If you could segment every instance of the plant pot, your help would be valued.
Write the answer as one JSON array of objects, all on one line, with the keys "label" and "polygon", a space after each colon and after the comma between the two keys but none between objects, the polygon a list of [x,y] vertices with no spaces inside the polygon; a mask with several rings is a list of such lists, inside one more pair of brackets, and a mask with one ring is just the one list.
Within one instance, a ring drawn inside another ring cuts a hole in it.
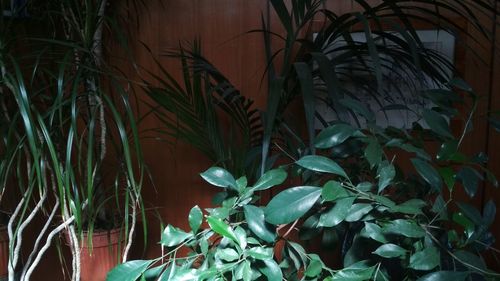
[{"label": "plant pot", "polygon": [[[88,237],[86,233],[83,236],[83,241],[81,241],[80,250],[81,250],[80,257],[80,261],[81,265],[80,269],[81,273],[81,281],[105,281],[107,273],[119,263],[121,259],[124,242],[123,237],[120,242],[120,229],[113,229],[109,231],[97,231],[92,234],[92,249],[89,249],[88,244]],[[69,246],[70,242],[67,232],[65,236],[66,244]]]}]

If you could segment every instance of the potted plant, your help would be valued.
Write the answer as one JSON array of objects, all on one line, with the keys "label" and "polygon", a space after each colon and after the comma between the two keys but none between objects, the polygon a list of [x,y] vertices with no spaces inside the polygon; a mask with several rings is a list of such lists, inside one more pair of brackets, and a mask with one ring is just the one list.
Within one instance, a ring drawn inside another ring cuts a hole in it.
[{"label": "potted plant", "polygon": [[[107,1],[88,1],[64,2],[29,1],[30,17],[17,24],[21,26],[40,25],[24,35],[13,33],[12,25],[2,24],[3,34],[9,35],[13,43],[23,43],[30,48],[20,47],[2,50],[1,66],[2,70],[2,110],[11,120],[5,120],[6,147],[2,154],[1,176],[3,187],[13,179],[20,193],[9,222],[9,280],[14,280],[15,270],[20,268],[20,280],[30,280],[34,271],[55,239],[60,236],[70,246],[72,259],[72,280],[93,280],[104,279],[105,273],[117,263],[127,260],[137,223],[137,218],[142,212],[141,186],[144,169],[136,125],[135,114],[130,105],[127,80],[107,64],[103,56],[103,34],[111,17],[106,13]],[[32,250],[28,257],[21,262],[21,249],[26,246],[25,229],[41,212],[47,216],[32,245]],[[75,15],[85,10],[86,17],[66,17],[70,14]],[[91,260],[91,264],[82,264],[82,260]],[[4,110],[13,104],[17,107]],[[77,26],[88,26],[84,30]]]}]

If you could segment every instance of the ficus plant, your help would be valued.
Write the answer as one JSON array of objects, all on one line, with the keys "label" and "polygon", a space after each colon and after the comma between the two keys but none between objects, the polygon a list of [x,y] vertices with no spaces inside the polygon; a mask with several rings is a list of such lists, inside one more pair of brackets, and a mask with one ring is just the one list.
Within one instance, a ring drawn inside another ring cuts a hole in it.
[{"label": "ficus plant", "polygon": [[[169,225],[164,229],[161,242],[162,256],[155,259],[131,261],[118,266],[108,274],[107,281],[130,280],[371,280],[417,280],[421,281],[466,280],[497,280],[500,275],[488,267],[483,256],[487,251],[498,252],[491,247],[496,239],[489,231],[496,214],[496,202],[488,201],[482,210],[458,200],[456,195],[464,192],[474,198],[481,181],[488,180],[496,187],[497,182],[493,174],[485,168],[487,157],[482,153],[467,155],[462,152],[461,146],[464,139],[471,130],[468,124],[474,113],[477,97],[461,79],[453,79],[445,88],[427,91],[423,94],[433,101],[433,106],[420,110],[421,122],[415,123],[412,130],[378,126],[375,119],[364,115],[367,125],[363,129],[345,122],[335,122],[315,136],[313,143],[317,153],[302,156],[263,174],[259,180],[250,184],[245,177],[236,178],[223,168],[212,167],[200,175],[209,183],[224,190],[225,198],[217,207],[203,210],[196,205],[189,213],[189,231]],[[339,256],[343,265],[339,267],[329,266],[317,253],[308,251],[304,241],[322,235],[322,241],[328,241],[340,249]],[[280,191],[265,205],[260,198],[260,192],[280,186]],[[450,129],[449,120],[462,116],[465,123],[463,131],[457,132]],[[470,113],[452,110],[458,102],[473,105]],[[289,186],[287,173],[299,177],[300,184]],[[437,152],[429,147],[430,142],[440,144]]]}]

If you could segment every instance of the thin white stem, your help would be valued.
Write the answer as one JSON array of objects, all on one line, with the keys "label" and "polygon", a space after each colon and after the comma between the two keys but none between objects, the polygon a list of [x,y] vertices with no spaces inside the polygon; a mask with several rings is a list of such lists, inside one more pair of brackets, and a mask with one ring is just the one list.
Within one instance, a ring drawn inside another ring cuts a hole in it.
[{"label": "thin white stem", "polygon": [[136,199],[132,207],[132,222],[131,227],[129,233],[128,240],[125,247],[122,259],[122,263],[124,263],[127,261],[129,252],[133,241],[133,237],[136,225],[137,205],[138,203]]},{"label": "thin white stem", "polygon": [[71,216],[71,217],[62,223],[57,227],[51,231],[47,237],[46,242],[42,248],[41,248],[32,264],[29,267],[26,273],[25,278],[23,281],[29,281],[32,274],[37,265],[39,264],[41,259],[50,246],[53,239],[55,235],[56,235],[66,228],[68,226],[75,220],[75,216]]},{"label": "thin white stem", "polygon": [[47,220],[42,229],[39,233],[32,250],[26,262],[21,275],[21,279],[19,280],[24,280],[24,277],[26,273],[26,271],[28,267],[31,263],[34,257],[37,252],[40,245],[40,243],[43,237],[47,231],[58,209],[59,205],[59,200],[56,199],[56,202]]},{"label": "thin white stem", "polygon": [[31,223],[35,216],[41,208],[47,197],[47,191],[45,191],[37,204],[32,211],[20,225],[17,231],[16,240],[12,241],[11,245],[15,245],[14,250],[10,256],[11,260],[9,263],[9,279],[12,273],[12,278],[14,278],[14,271],[17,265],[20,251],[22,243],[22,235],[26,227]]},{"label": "thin white stem", "polygon": [[15,221],[20,211],[24,205],[25,197],[22,197],[15,209],[9,220],[7,228],[9,240],[9,253],[8,274],[8,280],[10,281],[14,281],[14,266],[12,266],[12,258],[14,254],[13,251],[14,236],[12,228]]},{"label": "thin white stem", "polygon": [[75,230],[74,225],[70,225],[69,228],[69,235],[71,242],[73,250],[72,249],[73,255],[73,281],[79,281],[80,279],[80,275],[81,269],[80,264],[81,266],[80,258],[81,254],[78,239]]}]

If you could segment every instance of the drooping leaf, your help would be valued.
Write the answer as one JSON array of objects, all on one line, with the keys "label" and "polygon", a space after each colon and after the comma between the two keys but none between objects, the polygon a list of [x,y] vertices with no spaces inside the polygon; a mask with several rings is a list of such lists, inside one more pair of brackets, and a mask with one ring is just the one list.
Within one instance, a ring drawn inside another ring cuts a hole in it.
[{"label": "drooping leaf", "polygon": [[414,166],[416,170],[425,181],[432,187],[437,191],[441,191],[442,185],[442,180],[439,174],[435,168],[427,162],[418,158],[414,158],[410,160]]},{"label": "drooping leaf", "polygon": [[403,248],[397,245],[389,243],[390,244],[385,244],[377,248],[373,253],[385,258],[389,258],[404,257],[408,251]]},{"label": "drooping leaf", "polygon": [[162,234],[161,242],[160,243],[165,246],[167,247],[171,247],[176,246],[188,239],[192,237],[194,235],[191,233],[187,233],[178,228],[174,227],[171,225],[167,225]]},{"label": "drooping leaf", "polygon": [[381,146],[379,142],[376,139],[370,138],[367,147],[365,148],[364,155],[370,165],[370,168],[372,168],[378,165],[379,165],[382,160],[383,151]]},{"label": "drooping leaf", "polygon": [[409,220],[399,219],[392,221],[386,225],[385,225],[383,229],[385,233],[392,233],[404,236],[411,238],[421,238],[425,236],[425,230],[420,226],[414,222]]},{"label": "drooping leaf", "polygon": [[422,114],[424,119],[431,130],[440,135],[449,138],[453,138],[453,136],[450,130],[448,123],[444,117],[440,114],[435,111],[427,109],[425,109]]},{"label": "drooping leaf", "polygon": [[210,168],[206,171],[200,174],[202,178],[206,181],[211,184],[219,187],[230,188],[237,190],[237,185],[236,181],[232,175],[229,172],[222,168],[218,167],[214,167]]},{"label": "drooping leaf", "polygon": [[466,192],[470,197],[474,197],[476,195],[479,183],[479,182],[482,178],[482,177],[477,171],[470,167],[466,166],[464,167],[463,167],[458,171],[456,176],[457,180],[461,181],[464,187]]},{"label": "drooping leaf", "polygon": [[295,163],[307,169],[319,172],[329,173],[339,175],[348,178],[348,177],[343,168],[342,168],[335,162],[327,157],[314,155],[308,155],[310,156],[305,156],[300,159]]},{"label": "drooping leaf", "polygon": [[215,232],[234,241],[234,242],[239,243],[239,242],[233,230],[230,226],[220,219],[209,216],[208,218],[207,216],[207,221],[211,229]]},{"label": "drooping leaf", "polygon": [[431,246],[424,249],[424,250],[414,253],[410,258],[410,262],[409,267],[416,270],[421,270],[426,271],[431,270],[439,266],[440,262],[440,257],[439,252],[436,248]]},{"label": "drooping leaf", "polygon": [[355,199],[354,197],[346,197],[348,198],[343,198],[336,201],[335,205],[328,211],[320,215],[320,217],[318,226],[327,227],[332,227],[337,225],[343,221],[346,217],[350,208],[351,208]]},{"label": "drooping leaf", "polygon": [[244,209],[245,218],[251,231],[258,237],[266,242],[271,243],[275,240],[276,234],[272,227],[266,223],[265,219],[264,210],[258,207],[251,205],[246,205],[242,208]]},{"label": "drooping leaf", "polygon": [[329,181],[323,186],[321,196],[323,200],[328,201],[334,201],[340,198],[344,198],[349,196],[349,192],[344,188],[342,187],[341,183],[340,183],[336,181]]},{"label": "drooping leaf", "polygon": [[268,171],[262,175],[255,185],[251,189],[257,191],[261,190],[265,190],[268,189],[272,187],[283,183],[287,177],[287,174],[285,170],[281,169],[274,169]]},{"label": "drooping leaf", "polygon": [[389,243],[384,235],[383,230],[381,227],[376,224],[368,222],[365,222],[365,226],[360,233],[361,236],[364,237],[370,238],[381,243]]},{"label": "drooping leaf", "polygon": [[356,133],[356,129],[349,125],[345,124],[335,124],[321,131],[318,135],[315,140],[315,144],[316,148],[323,149],[327,149],[340,144]]},{"label": "drooping leaf", "polygon": [[155,260],[133,260],[135,261],[130,261],[119,265],[107,274],[106,280],[115,280],[132,281],[136,281],[148,268]]},{"label": "drooping leaf", "polygon": [[395,169],[393,165],[389,163],[384,163],[386,164],[383,164],[379,167],[378,176],[379,179],[378,190],[379,193],[383,191],[384,189],[390,185],[396,174],[396,173]]},{"label": "drooping leaf", "polygon": [[200,208],[196,205],[190,210],[188,218],[189,224],[191,228],[192,232],[196,234],[202,224],[203,214]]},{"label": "drooping leaf", "polygon": [[282,280],[283,277],[281,269],[277,263],[272,259],[264,259],[263,262],[265,266],[258,269],[267,277],[267,280]]},{"label": "drooping leaf", "polygon": [[287,224],[299,218],[312,208],[319,198],[321,194],[321,188],[312,186],[300,186],[291,188],[281,192],[275,196],[273,198],[266,207],[264,211],[266,221],[272,224]]}]

